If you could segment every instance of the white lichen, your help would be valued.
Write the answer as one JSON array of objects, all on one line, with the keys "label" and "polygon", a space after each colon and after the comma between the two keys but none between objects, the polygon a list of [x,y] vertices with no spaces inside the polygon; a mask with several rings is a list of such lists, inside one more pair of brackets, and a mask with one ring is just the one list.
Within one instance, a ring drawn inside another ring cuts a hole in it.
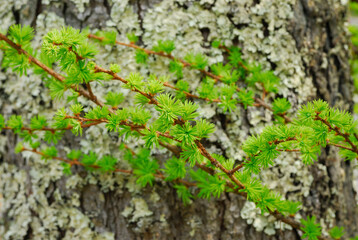
[{"label": "white lichen", "polygon": [[149,210],[148,206],[144,199],[140,197],[133,197],[130,202],[130,206],[128,206],[123,210],[121,214],[128,219],[128,223],[129,222],[137,224],[134,230],[138,232],[141,232],[147,228],[152,222],[151,216],[153,215],[153,212]]},{"label": "white lichen", "polygon": [[87,6],[89,2],[89,0],[71,0],[76,6],[79,12],[79,13],[83,13],[85,9],[86,5]]}]

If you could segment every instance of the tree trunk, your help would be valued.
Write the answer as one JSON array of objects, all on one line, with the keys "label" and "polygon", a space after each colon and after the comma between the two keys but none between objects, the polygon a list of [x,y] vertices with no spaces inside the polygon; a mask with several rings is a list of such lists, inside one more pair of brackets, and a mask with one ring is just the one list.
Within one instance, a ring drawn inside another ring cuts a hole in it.
[{"label": "tree trunk", "polygon": [[[233,1],[217,0],[186,1],[182,0],[63,0],[24,0],[20,2],[4,1],[0,13],[3,29],[15,23],[30,24],[36,29],[36,46],[47,31],[65,24],[78,28],[103,29],[114,29],[119,32],[118,39],[124,40],[126,33],[133,32],[140,36],[140,44],[151,48],[159,38],[175,40],[177,48],[174,54],[180,58],[190,51],[207,53],[211,63],[223,60],[219,50],[210,48],[210,43],[215,39],[220,39],[228,45],[239,45],[242,49],[244,59],[261,63],[264,69],[272,69],[281,79],[280,95],[289,99],[295,111],[305,101],[321,98],[336,106],[352,110],[352,83],[349,70],[349,37],[345,27],[347,8],[343,1],[323,0],[240,0]],[[0,235],[4,239],[253,239],[300,239],[300,232],[274,220],[271,216],[261,215],[259,210],[240,196],[228,193],[217,199],[208,200],[196,199],[186,206],[179,200],[171,183],[157,181],[153,187],[138,188],[133,177],[116,174],[90,173],[81,168],[76,168],[72,176],[64,176],[59,163],[55,161],[44,162],[35,155],[14,155],[14,147],[20,139],[8,131],[2,131],[0,135],[0,209]],[[356,193],[353,187],[353,161],[344,161],[338,156],[336,148],[323,149],[319,161],[310,166],[304,166],[297,155],[287,154],[277,159],[277,165],[262,172],[261,177],[269,187],[275,189],[288,199],[301,201],[304,206],[300,213],[304,216],[315,214],[319,219],[325,231],[335,225],[346,227],[347,237],[358,233],[358,217]],[[215,106],[199,102],[203,114],[218,124],[216,134],[207,144],[211,151],[238,160],[243,156],[240,146],[248,135],[260,132],[264,126],[272,122],[271,114],[260,108],[241,109],[231,114],[222,114]],[[41,114],[50,117],[63,103],[53,102],[39,77],[32,75],[19,77],[8,71],[1,71],[0,76],[0,110],[3,115],[19,114],[28,120],[34,115]],[[108,135],[104,127],[95,127],[85,131],[83,138],[73,136],[69,131],[60,144],[60,155],[65,156],[68,149],[94,150],[100,154],[112,154],[120,159],[119,143],[123,140],[113,135]],[[151,72],[161,75],[168,74],[166,59],[149,60],[148,67],[140,67],[135,63],[133,50],[119,46],[100,51],[98,62],[103,64],[116,62],[123,67],[123,76],[134,70],[147,74]],[[200,77],[194,70],[184,70],[185,80],[191,81],[191,90],[196,91]],[[107,84],[93,88],[100,97],[110,90],[119,89],[118,85]],[[164,161],[171,154],[158,150],[154,156]],[[135,147],[135,142],[129,142],[130,146]]]}]

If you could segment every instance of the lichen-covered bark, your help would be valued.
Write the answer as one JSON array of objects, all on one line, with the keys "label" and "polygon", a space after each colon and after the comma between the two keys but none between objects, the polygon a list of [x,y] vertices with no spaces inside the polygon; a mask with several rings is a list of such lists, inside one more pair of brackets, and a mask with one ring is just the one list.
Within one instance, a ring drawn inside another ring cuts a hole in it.
[{"label": "lichen-covered bark", "polygon": [[[346,7],[333,1],[324,2],[318,1],[309,1],[301,0],[296,2],[294,23],[291,26],[291,33],[296,42],[297,49],[306,57],[304,60],[304,69],[307,76],[311,76],[314,84],[317,89],[317,97],[325,100],[334,105],[352,110],[352,80],[350,76],[349,64],[347,60],[349,53],[348,45],[349,39],[344,23],[347,13]],[[335,224],[345,226],[349,232],[357,232],[358,220],[358,214],[352,214],[351,210],[354,209],[356,213],[356,203],[354,195],[352,183],[352,163],[348,161],[344,162],[341,161],[335,149],[326,148],[320,158],[320,162],[324,168],[319,168],[319,165],[314,165],[311,172],[315,178],[312,184],[310,195],[310,208],[313,213],[321,216],[331,210],[335,217]]]},{"label": "lichen-covered bark", "polygon": [[[242,47],[244,59],[260,62],[265,69],[273,69],[283,82],[278,94],[288,98],[296,110],[301,103],[319,97],[343,108],[350,109],[352,83],[349,75],[348,56],[348,38],[344,24],[347,7],[343,1],[307,0],[231,0],[202,0],[198,1],[174,0],[24,0],[3,2],[0,12],[3,29],[14,23],[30,24],[36,28],[36,47],[45,33],[51,29],[65,24],[80,28],[89,26],[92,31],[99,28],[116,30],[123,41],[127,32],[136,32],[142,45],[150,47],[159,39],[170,39],[176,42],[177,48],[173,54],[181,58],[189,51],[207,53],[210,63],[224,60],[219,50],[209,48],[211,40],[221,39],[228,45],[238,45]],[[186,207],[181,203],[170,183],[158,182],[154,186],[141,189],[136,185],[134,178],[117,174],[90,173],[78,167],[72,177],[63,176],[60,164],[52,160],[45,163],[36,156],[25,154],[21,156],[13,153],[18,137],[3,131],[0,136],[0,190],[1,196],[0,235],[5,239],[300,239],[298,232],[268,216],[262,216],[253,204],[233,194],[226,194],[219,199],[209,201],[197,199]],[[358,231],[357,209],[350,162],[343,162],[334,149],[326,148],[317,163],[309,167],[304,166],[297,156],[285,154],[278,159],[276,166],[264,171],[261,176],[270,187],[282,193],[287,199],[303,201],[304,206],[303,213],[318,215],[325,230],[335,225],[345,226],[350,237]],[[239,147],[249,134],[259,133],[263,127],[272,121],[270,113],[258,108],[241,109],[231,114],[222,114],[215,106],[199,102],[201,113],[216,122],[217,131],[207,144],[212,146],[210,151],[240,160],[243,154]],[[7,116],[16,113],[28,119],[37,114],[50,116],[64,103],[52,101],[40,78],[33,75],[19,77],[8,71],[0,73],[0,112]],[[85,130],[83,138],[75,137],[69,132],[61,142],[60,154],[65,155],[69,149],[94,150],[100,155],[112,153],[124,167],[118,145],[123,140],[114,135],[109,136],[103,126]],[[166,59],[149,60],[148,67],[142,67],[135,64],[133,50],[120,47],[103,49],[98,57],[98,62],[103,64],[116,62],[122,66],[124,76],[135,70],[145,75],[151,72],[158,74],[168,74]],[[184,74],[195,93],[201,77],[195,71],[185,70]],[[117,82],[94,87],[95,92],[101,96],[113,88],[127,94],[127,90],[119,89]],[[152,153],[159,159],[165,160],[169,155],[165,150],[156,150]],[[135,149],[135,142],[127,143]]]}]

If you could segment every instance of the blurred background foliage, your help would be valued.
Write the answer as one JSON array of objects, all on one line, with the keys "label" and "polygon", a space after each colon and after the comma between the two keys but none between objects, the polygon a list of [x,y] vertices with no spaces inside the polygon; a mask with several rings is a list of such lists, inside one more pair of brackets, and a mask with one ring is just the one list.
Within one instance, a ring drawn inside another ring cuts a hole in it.
[{"label": "blurred background foliage", "polygon": [[357,115],[358,113],[358,2],[352,1],[350,3],[350,15],[349,24],[350,24],[348,28],[351,34],[351,58],[350,62],[351,68],[351,75],[353,79],[355,88],[354,97],[355,104],[354,107],[354,111]]}]

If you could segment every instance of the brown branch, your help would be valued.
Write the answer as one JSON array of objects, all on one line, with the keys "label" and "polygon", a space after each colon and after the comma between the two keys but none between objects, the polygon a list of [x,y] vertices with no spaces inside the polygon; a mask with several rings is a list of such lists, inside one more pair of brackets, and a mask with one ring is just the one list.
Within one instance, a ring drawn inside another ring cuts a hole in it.
[{"label": "brown branch", "polygon": [[231,174],[229,170],[224,167],[224,166],[208,153],[204,146],[197,140],[195,140],[195,143],[202,155],[209,160],[212,164],[218,168],[228,176],[240,189],[244,189],[245,187],[235,176]]},{"label": "brown branch", "polygon": [[[244,167],[245,163],[249,163],[252,159],[250,158],[245,161],[236,167],[230,170],[229,173],[229,174],[233,175],[235,172],[239,170],[243,167]],[[277,145],[281,143],[289,141],[295,140],[297,139],[293,137],[289,137],[286,139],[281,140],[275,139],[274,141],[268,142],[271,146],[273,144]],[[275,149],[279,151],[294,152],[299,151],[301,150],[294,149],[290,150],[290,149],[283,150],[277,149]],[[261,150],[254,155],[251,157],[254,157],[258,156],[261,152]]]},{"label": "brown branch", "polygon": [[358,140],[358,136],[357,133],[355,133],[353,134],[356,139],[357,140]]},{"label": "brown branch", "polygon": [[[50,157],[53,159],[67,163],[71,165],[71,166],[75,165],[97,169],[101,169],[101,167],[97,165],[86,165],[76,159],[75,160],[71,160],[60,157]],[[196,184],[182,179],[175,179],[177,180],[173,180],[173,182],[177,182],[182,184],[186,186],[187,187],[191,187],[196,186]],[[116,168],[112,171],[114,172],[118,172],[126,174],[133,174],[133,170],[129,170],[117,168]],[[23,147],[21,151],[25,151],[32,152],[39,155],[44,156],[46,155],[42,152],[38,151],[35,149],[31,149],[25,148]],[[156,172],[158,173],[153,176],[159,179],[165,180],[165,176],[159,171]]]},{"label": "brown branch", "polygon": [[[52,76],[57,80],[61,82],[65,82],[65,77],[55,71],[44,64],[34,57],[32,56],[19,45],[15,43],[8,38],[4,35],[0,33],[0,40],[2,40],[6,42],[20,54],[23,54],[28,57],[29,61],[34,64],[38,66]],[[91,97],[91,95],[81,87],[71,86],[71,90],[72,89],[93,102],[97,105],[98,105],[102,107],[105,105],[101,101],[96,98]],[[114,110],[110,109],[109,108],[109,112],[114,113]]]},{"label": "brown branch", "polygon": [[[106,119],[90,119],[78,116],[66,116],[65,119],[74,119],[80,122],[82,128],[86,128],[92,126],[97,125],[101,123],[106,123],[110,122]],[[142,129],[149,129],[143,124],[144,125],[139,125],[131,123],[125,120],[123,120],[117,125],[121,125],[130,127],[132,131],[137,131],[140,135],[145,135],[139,131]],[[72,126],[68,126],[64,128],[50,128],[46,127],[39,129],[34,129],[27,127],[22,127],[21,130],[26,130],[30,132],[39,131],[50,131],[52,132],[64,130],[70,130],[74,127]],[[157,135],[162,136],[169,139],[174,140],[180,143],[183,141],[181,141],[176,139],[172,136],[167,133],[164,133],[157,131]],[[163,143],[162,146],[168,148],[172,149],[175,153],[180,154],[177,149],[172,146],[168,146],[168,145]],[[6,126],[2,129],[8,130],[12,130],[12,128],[8,126]],[[84,124],[84,122],[91,122],[93,123]]]},{"label": "brown branch", "polygon": [[[219,49],[223,49],[225,52],[230,53],[231,53],[231,50],[224,45],[220,44],[219,47]],[[243,62],[239,61],[238,62],[238,63],[240,66],[241,67],[246,71],[249,71],[249,69]]]},{"label": "brown branch", "polygon": [[[256,103],[260,106],[262,106],[268,110],[272,112],[273,112],[273,110],[271,106],[266,103],[260,98],[255,97],[254,99]],[[288,115],[281,113],[283,114],[279,114],[277,115],[281,116],[283,119],[284,117],[285,123],[289,123],[293,121],[288,117],[286,116]]]},{"label": "brown branch", "polygon": [[[70,130],[74,127],[72,126],[68,126],[64,128],[54,128],[44,127],[40,129],[35,129],[28,127],[22,127],[21,130],[24,130],[29,132],[42,131],[48,131],[52,132],[59,131]],[[92,123],[84,124],[81,121],[81,127],[83,128],[87,128],[91,126],[97,125],[101,123],[102,123],[102,121],[94,120],[90,119],[86,121],[93,121]],[[14,129],[8,126],[6,126],[1,129],[9,130],[13,130]]]},{"label": "brown branch", "polygon": [[239,170],[243,167],[245,162],[242,163],[236,167],[230,170],[229,173],[230,174],[232,175],[233,174]]},{"label": "brown branch", "polygon": [[129,150],[132,155],[133,156],[137,155],[136,154],[134,151],[125,144],[123,144],[125,149]]},{"label": "brown branch", "polygon": [[327,120],[328,119],[324,119],[319,116],[320,113],[318,112],[316,112],[316,116],[315,116],[314,120],[317,120],[321,122],[327,126],[329,130],[329,131],[333,131],[337,134],[336,135],[342,136],[345,140],[345,142],[349,144],[352,148],[353,149],[347,149],[358,154],[358,149],[356,145],[350,140],[350,135],[347,133],[343,133],[337,126],[333,127]]},{"label": "brown branch", "polygon": [[288,138],[280,140],[276,139],[273,141],[267,142],[271,145],[273,144],[277,145],[281,143],[284,143],[285,142],[297,140],[295,137],[288,137]]},{"label": "brown branch", "polygon": [[167,82],[164,82],[163,85],[172,89],[183,92],[186,96],[187,98],[191,98],[200,99],[210,102],[221,102],[221,100],[219,99],[212,99],[201,97],[197,95],[189,93],[190,92],[182,91],[178,88],[172,85]]},{"label": "brown branch", "polygon": [[[193,65],[181,59],[178,59],[171,55],[163,52],[158,52],[146,49],[132,43],[126,43],[118,41],[116,41],[116,44],[132,48],[143,51],[144,52],[149,55],[155,55],[163,57],[170,59],[174,61],[177,61],[183,64],[183,67],[189,67],[187,66],[193,67]],[[202,69],[198,69],[200,72],[216,80],[217,81],[221,81],[221,77],[213,74],[212,73]],[[101,41],[102,41],[106,38],[102,37],[99,37],[95,35],[91,34],[89,34],[88,37],[89,38],[95,39]]]},{"label": "brown branch", "polygon": [[[128,81],[121,77],[117,74],[110,70],[105,69],[96,65],[95,67],[95,71],[98,72],[102,72],[111,75],[113,78],[114,79],[118,80],[125,84],[128,84]],[[131,91],[140,93],[142,95],[146,97],[149,101],[148,105],[149,104],[152,104],[157,106],[161,108],[161,106],[157,100],[151,95],[146,93],[135,87],[133,87],[132,86]],[[177,124],[183,125],[185,121],[181,120],[183,119],[174,119],[174,123]]]},{"label": "brown branch", "polygon": [[[182,63],[184,67],[188,66],[193,67],[193,65],[181,59],[174,58],[171,54],[167,54],[162,52],[157,52],[140,47],[132,43],[127,44],[122,42],[116,41],[116,44],[136,49],[141,50],[148,54],[152,55],[156,55],[171,59],[172,60],[178,61]],[[263,99],[255,97],[254,99],[256,104],[258,104],[255,106],[262,106],[272,112],[273,112],[273,108],[263,101]],[[198,69],[200,72],[212,78],[217,82],[219,81],[222,82],[222,77],[201,69]],[[100,37],[89,33],[88,38],[96,39],[97,40],[102,41],[106,38]],[[286,113],[277,114],[284,118],[286,123],[288,123],[292,121],[289,117],[286,116]],[[247,71],[249,70],[246,66],[241,63],[238,63]],[[238,92],[242,90],[241,89],[237,87],[236,89]]]},{"label": "brown branch", "polygon": [[298,149],[277,149],[277,151],[286,152],[299,152],[302,150]]},{"label": "brown branch", "polygon": [[339,148],[345,149],[353,152],[355,151],[353,149],[342,145],[329,142],[328,138],[327,140],[327,144],[338,147]]},{"label": "brown branch", "polygon": [[86,86],[88,90],[90,97],[94,99],[98,99],[97,98],[93,93],[90,83],[89,81],[87,84],[86,82]]},{"label": "brown branch", "polygon": [[[193,65],[181,59],[176,58],[170,54],[169,54],[162,52],[158,52],[146,49],[146,48],[139,47],[139,46],[132,43],[126,43],[118,41],[116,41],[116,44],[132,48],[143,51],[144,52],[149,55],[155,55],[163,57],[170,59],[174,61],[177,61],[183,64],[183,67],[194,67]],[[202,69],[198,69],[200,72],[212,78],[217,81],[221,81],[222,77],[216,75],[208,71]],[[99,37],[95,35],[91,34],[89,34],[88,37],[89,38],[95,39],[101,41],[102,41],[106,38],[102,37]]]},{"label": "brown branch", "polygon": [[223,49],[225,52],[230,53],[231,53],[230,49],[224,45],[220,44],[218,48],[221,49]]},{"label": "brown branch", "polygon": [[[110,70],[108,70],[96,65],[94,69],[95,69],[96,72],[100,72],[108,74],[112,76],[114,78],[112,79],[118,80],[124,83],[124,84],[128,84],[128,81],[121,77],[117,74]],[[144,96],[150,100],[149,104],[153,104],[158,105],[158,103],[156,99],[152,96],[142,91],[135,87],[131,89],[132,91],[137,92]]]},{"label": "brown branch", "polygon": [[239,62],[238,63],[245,71],[249,71],[249,68],[245,65],[243,64],[245,63]]},{"label": "brown branch", "polygon": [[[77,62],[81,60],[84,60],[85,58],[81,56],[75,51],[71,48],[73,47],[71,45],[68,49],[70,53],[71,52],[74,53],[76,57],[76,60]],[[64,45],[61,43],[53,43],[53,44],[58,46],[59,45]]]},{"label": "brown branch", "polygon": [[24,50],[23,50],[21,46],[15,43],[8,38],[4,35],[0,33],[0,40],[2,40],[9,44],[10,46],[16,50],[19,54],[23,54],[29,58],[29,61],[37,65],[44,70],[49,74],[58,80],[62,82],[66,79],[61,75],[57,73],[35,58],[33,57],[28,53]]}]

